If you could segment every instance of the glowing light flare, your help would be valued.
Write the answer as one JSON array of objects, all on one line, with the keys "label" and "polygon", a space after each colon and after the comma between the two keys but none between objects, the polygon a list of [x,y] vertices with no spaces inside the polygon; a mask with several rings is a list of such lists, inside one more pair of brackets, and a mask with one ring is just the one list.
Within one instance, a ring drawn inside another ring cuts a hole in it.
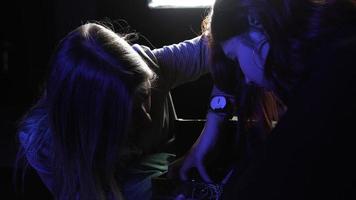
[{"label": "glowing light flare", "polygon": [[204,8],[209,7],[214,4],[215,0],[150,0],[149,3],[149,7],[152,8]]}]

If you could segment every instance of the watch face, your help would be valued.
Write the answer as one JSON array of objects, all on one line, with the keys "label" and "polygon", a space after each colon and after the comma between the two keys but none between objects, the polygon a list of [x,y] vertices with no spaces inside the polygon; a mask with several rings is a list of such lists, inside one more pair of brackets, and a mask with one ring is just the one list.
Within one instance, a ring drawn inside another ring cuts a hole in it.
[{"label": "watch face", "polygon": [[216,96],[212,98],[210,103],[210,107],[214,110],[219,109],[224,109],[226,106],[226,102],[227,104],[226,98],[223,96]]}]

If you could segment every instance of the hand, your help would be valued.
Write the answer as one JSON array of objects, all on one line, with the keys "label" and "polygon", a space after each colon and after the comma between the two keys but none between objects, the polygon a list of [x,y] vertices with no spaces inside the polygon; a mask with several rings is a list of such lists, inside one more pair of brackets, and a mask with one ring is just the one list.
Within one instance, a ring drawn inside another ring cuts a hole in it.
[{"label": "hand", "polygon": [[171,163],[169,164],[168,168],[167,177],[171,179],[179,179],[179,172],[185,158],[184,156],[182,157],[181,157],[175,160]]},{"label": "hand", "polygon": [[200,176],[203,180],[204,182],[211,183],[213,182],[208,174],[206,169],[203,163],[204,157],[205,159],[205,154],[204,150],[200,151],[200,149],[202,145],[197,144],[199,145],[194,146],[185,158],[185,159],[181,168],[180,169],[179,173],[181,180],[186,181],[190,180],[189,179],[188,175],[190,170],[193,168],[196,168]]},{"label": "hand", "polygon": [[216,144],[217,139],[220,128],[224,121],[224,117],[221,116],[215,113],[208,113],[206,122],[203,130],[201,134],[187,155],[180,170],[180,177],[183,181],[187,181],[189,172],[191,169],[196,168],[199,174],[203,181],[207,183],[214,183],[208,174],[208,173],[204,164],[205,159],[207,154],[213,150]]},{"label": "hand", "polygon": [[175,200],[186,200],[186,198],[183,194],[179,194],[179,195],[175,197]]}]

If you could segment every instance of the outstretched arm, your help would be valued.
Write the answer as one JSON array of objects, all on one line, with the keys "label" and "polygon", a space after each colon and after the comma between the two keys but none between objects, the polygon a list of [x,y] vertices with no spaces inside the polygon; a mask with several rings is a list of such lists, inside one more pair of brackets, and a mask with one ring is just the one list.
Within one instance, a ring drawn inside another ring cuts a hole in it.
[{"label": "outstretched arm", "polygon": [[202,75],[208,73],[209,65],[209,56],[210,56],[207,39],[203,35],[192,39],[181,42],[177,44],[168,45],[161,48],[155,49],[152,52],[157,59],[160,70],[162,74],[159,78],[164,80],[165,86],[166,84],[169,90],[181,84],[198,79]]},{"label": "outstretched arm", "polygon": [[[209,111],[207,115],[207,120],[205,124],[204,128],[201,134],[197,140],[194,144],[186,157],[180,170],[180,178],[183,180],[188,180],[188,176],[189,172],[192,168],[197,168],[198,172],[202,179],[206,182],[213,182],[211,178],[207,172],[206,167],[204,164],[204,161],[208,153],[214,150],[216,146],[218,140],[220,136],[220,133],[225,126],[227,122],[231,117],[232,110],[231,113],[220,113]],[[213,89],[212,96],[221,95],[227,97],[225,98],[232,103],[230,104],[235,105],[233,96],[225,93],[214,87]]]},{"label": "outstretched arm", "polygon": [[186,157],[180,170],[180,178],[185,181],[188,180],[188,174],[191,169],[195,167],[198,171],[202,179],[206,182],[213,182],[208,174],[205,166],[204,165],[204,161],[206,154],[214,149],[220,131],[219,131],[225,119],[226,118],[215,113],[208,113],[206,122],[203,130],[201,134],[191,149]]}]

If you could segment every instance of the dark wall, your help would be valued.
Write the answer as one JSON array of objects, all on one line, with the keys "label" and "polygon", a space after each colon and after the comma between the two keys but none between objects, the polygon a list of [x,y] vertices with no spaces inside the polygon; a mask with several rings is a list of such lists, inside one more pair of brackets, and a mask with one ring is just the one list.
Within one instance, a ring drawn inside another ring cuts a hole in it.
[{"label": "dark wall", "polygon": [[[182,9],[152,10],[148,8],[145,0],[40,0],[34,1],[14,0],[7,2],[3,0],[0,4],[0,18],[1,22],[0,35],[0,163],[1,169],[0,185],[6,185],[10,185],[10,175],[17,147],[16,140],[16,127],[21,117],[31,106],[39,95],[48,70],[47,65],[52,51],[61,38],[74,28],[88,21],[100,21],[111,22],[117,31],[135,31],[144,36],[137,42],[152,47],[160,47],[164,45],[174,43],[197,36],[200,32],[200,23],[207,11],[203,9]],[[178,116],[184,118],[204,118],[211,84],[210,76],[204,76],[197,82],[187,84],[173,90],[173,96]],[[11,190],[9,186],[4,189]]]}]

